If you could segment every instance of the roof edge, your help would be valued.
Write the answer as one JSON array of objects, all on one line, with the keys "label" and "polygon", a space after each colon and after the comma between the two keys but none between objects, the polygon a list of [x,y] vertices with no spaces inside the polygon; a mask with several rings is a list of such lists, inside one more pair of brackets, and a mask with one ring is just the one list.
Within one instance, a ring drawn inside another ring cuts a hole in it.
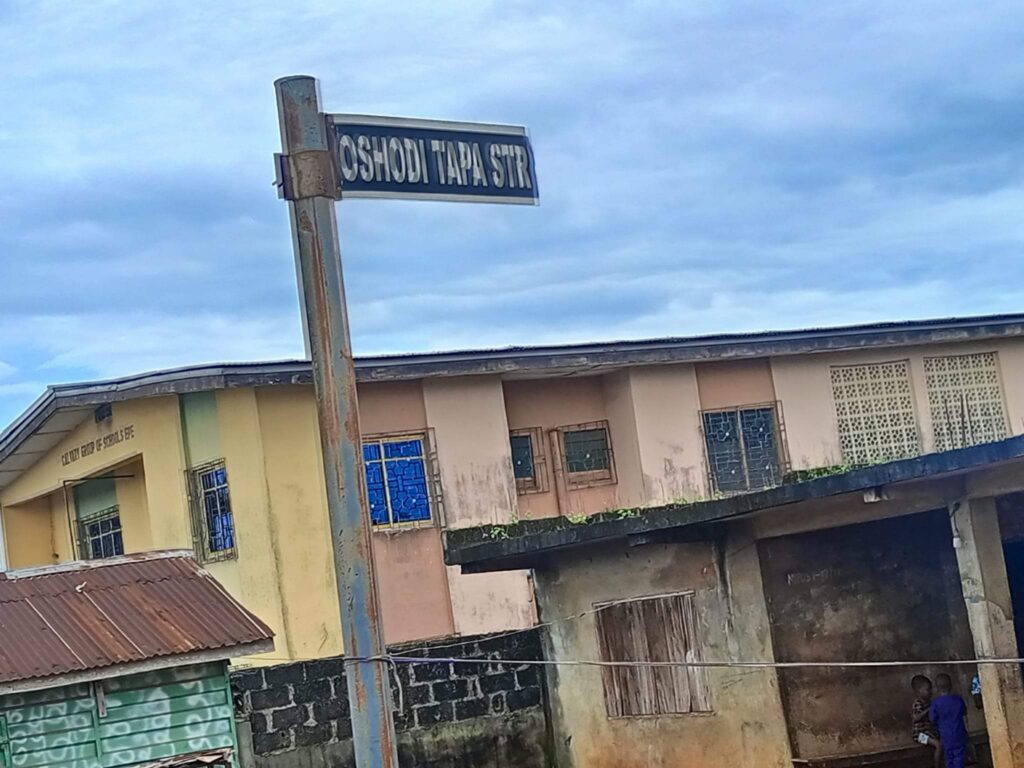
[{"label": "roof edge", "polygon": [[187,559],[192,560],[200,571],[206,573],[196,559],[193,550],[157,550],[98,559],[94,560],[76,560],[59,563],[0,572],[0,578],[12,581],[68,572],[85,572],[100,568],[163,559]]},{"label": "roof edge", "polygon": [[447,530],[444,535],[444,552],[446,565],[461,566],[464,572],[484,572],[523,569],[525,562],[560,549],[583,547],[660,531],[720,523],[738,517],[815,499],[865,491],[873,488],[935,477],[1024,458],[1024,434],[996,442],[904,459],[801,482],[783,485],[757,492],[687,504],[672,504],[636,509],[636,515],[598,514],[579,524],[560,518],[525,521],[504,528],[504,536],[493,537],[494,526]]},{"label": "roof edge", "polygon": [[[887,322],[792,330],[645,339],[640,340],[515,347],[390,355],[362,356],[356,359],[357,378],[360,382],[511,373],[653,365],[844,351],[852,349],[901,347],[927,343],[954,342],[1024,336],[1024,313]],[[0,463],[17,450],[21,443],[61,408],[85,408],[135,398],[247,386],[269,386],[279,384],[308,384],[312,382],[311,364],[300,359],[274,362],[212,363],[161,370],[112,379],[53,385],[0,433]]]},{"label": "roof edge", "polygon": [[61,673],[45,678],[31,678],[3,683],[0,683],[0,696],[62,687],[82,683],[127,676],[177,667],[195,665],[228,660],[232,658],[270,652],[274,650],[274,643],[272,637],[250,643],[213,649],[159,657],[142,661],[119,664],[77,672]]}]

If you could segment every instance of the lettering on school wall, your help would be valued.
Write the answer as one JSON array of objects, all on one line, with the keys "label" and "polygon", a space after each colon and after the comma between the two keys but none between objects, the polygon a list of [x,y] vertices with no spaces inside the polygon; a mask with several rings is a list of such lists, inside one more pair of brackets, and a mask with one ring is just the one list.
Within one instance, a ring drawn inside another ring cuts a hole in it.
[{"label": "lettering on school wall", "polygon": [[130,441],[135,438],[134,424],[128,424],[118,429],[69,449],[61,454],[61,462],[62,466],[68,466],[84,458],[102,453],[122,443]]}]

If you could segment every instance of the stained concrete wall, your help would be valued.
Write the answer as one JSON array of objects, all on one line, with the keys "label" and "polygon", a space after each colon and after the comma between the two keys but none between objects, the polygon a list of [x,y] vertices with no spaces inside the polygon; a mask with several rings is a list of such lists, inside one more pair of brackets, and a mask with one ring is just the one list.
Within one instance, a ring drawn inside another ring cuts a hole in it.
[{"label": "stained concrete wall", "polygon": [[[775,653],[778,661],[859,661],[972,658],[973,649],[946,512],[941,510],[766,540],[759,543]],[[908,683],[912,674],[948,672],[956,678],[955,688],[966,697],[974,670],[970,667],[944,668],[923,664],[918,668],[783,669],[778,673],[795,756],[806,759],[887,751],[911,746],[908,714],[913,697]],[[972,707],[968,717],[973,728],[983,728],[983,718]]]},{"label": "stained concrete wall", "polygon": [[[791,764],[776,675],[772,670],[714,668],[709,670],[712,713],[615,719],[606,715],[601,673],[596,667],[549,667],[548,679],[557,764],[562,768],[652,768],[757,766],[761,768],[788,768]],[[616,545],[577,554],[565,553],[556,562],[536,573],[542,620],[548,621],[592,610],[594,603],[694,590],[706,658],[717,660],[772,660],[772,651],[756,549],[746,535],[738,534],[715,545],[707,543],[649,545],[630,549]],[[552,659],[600,659],[594,615],[555,623],[545,630],[545,653]]]}]

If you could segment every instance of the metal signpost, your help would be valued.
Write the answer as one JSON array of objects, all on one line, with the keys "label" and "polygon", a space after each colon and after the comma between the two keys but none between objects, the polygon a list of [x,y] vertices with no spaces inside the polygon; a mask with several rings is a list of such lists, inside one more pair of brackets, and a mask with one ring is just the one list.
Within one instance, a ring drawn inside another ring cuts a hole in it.
[{"label": "metal signpost", "polygon": [[283,153],[277,156],[278,184],[282,197],[288,201],[303,310],[307,347],[312,360],[337,583],[347,667],[347,677],[356,764],[359,768],[397,768],[398,764],[379,598],[372,559],[372,534],[362,462],[355,376],[334,207],[335,200],[360,197],[535,204],[538,198],[532,151],[525,129],[520,127],[321,113],[315,78],[295,76],[275,81]]}]

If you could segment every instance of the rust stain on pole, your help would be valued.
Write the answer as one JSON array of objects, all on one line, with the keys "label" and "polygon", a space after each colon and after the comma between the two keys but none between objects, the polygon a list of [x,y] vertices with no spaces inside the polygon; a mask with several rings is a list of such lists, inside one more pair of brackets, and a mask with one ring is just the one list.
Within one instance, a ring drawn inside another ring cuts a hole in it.
[{"label": "rust stain on pole", "polygon": [[372,534],[362,462],[356,384],[334,212],[333,166],[329,161],[326,128],[319,106],[315,79],[295,76],[275,82],[284,152],[290,176],[285,185],[289,203],[313,367],[340,610],[346,656],[356,657],[346,671],[352,720],[355,755],[357,768],[398,768],[388,667],[377,658],[385,653],[377,588],[372,560]]}]

